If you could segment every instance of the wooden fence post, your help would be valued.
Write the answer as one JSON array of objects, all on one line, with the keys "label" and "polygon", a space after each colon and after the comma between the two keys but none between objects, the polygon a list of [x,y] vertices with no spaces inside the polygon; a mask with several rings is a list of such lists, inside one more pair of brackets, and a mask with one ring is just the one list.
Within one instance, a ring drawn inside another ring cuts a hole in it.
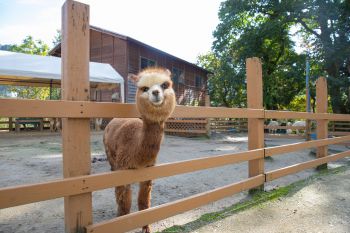
[{"label": "wooden fence post", "polygon": [[[262,66],[260,60],[257,58],[248,58],[246,61],[247,85],[247,107],[257,109],[263,109],[263,99]],[[264,148],[264,119],[248,119],[248,149],[251,150],[260,148]],[[254,160],[249,160],[249,177],[253,177],[264,173],[264,159],[258,159]],[[263,190],[265,185],[262,185],[257,188],[250,190],[250,192],[254,192],[258,190]]]},{"label": "wooden fence post", "polygon": [[[316,82],[316,109],[317,113],[327,113],[328,105],[328,99],[327,80],[323,77],[319,77]],[[328,138],[328,120],[317,120],[317,139],[323,139]],[[324,157],[328,155],[328,146],[322,146],[317,148],[317,158],[319,158]],[[327,168],[327,164],[323,164],[319,166],[318,165],[317,169],[323,169]]]},{"label": "wooden fence post", "polygon": [[[62,90],[62,99],[73,101],[89,101],[89,83],[89,6],[72,0],[67,0],[62,7],[62,80],[61,84]],[[64,118],[62,122],[63,166],[64,178],[90,174],[91,166],[90,143],[90,119],[78,119]],[[91,193],[77,195],[64,197],[65,219],[65,232],[70,233],[85,232],[85,226],[92,224],[92,198]]]}]

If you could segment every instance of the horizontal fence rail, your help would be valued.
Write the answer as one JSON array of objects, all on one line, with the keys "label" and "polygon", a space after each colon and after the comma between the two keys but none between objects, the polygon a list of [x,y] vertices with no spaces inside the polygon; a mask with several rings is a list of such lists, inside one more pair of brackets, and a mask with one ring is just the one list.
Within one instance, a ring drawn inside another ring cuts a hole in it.
[{"label": "horizontal fence rail", "polygon": [[322,119],[326,120],[339,121],[350,121],[350,115],[348,114],[340,114],[320,113],[315,113],[301,112],[283,111],[279,111],[265,110],[265,119],[303,119],[318,120]]},{"label": "horizontal fence rail", "polygon": [[305,162],[297,164],[282,168],[271,171],[265,173],[266,175],[266,182],[271,181],[281,177],[285,176],[305,170],[311,168],[316,167],[322,164],[323,164],[340,159],[345,157],[350,156],[350,151],[346,151],[339,153],[335,154]]},{"label": "horizontal fence rail", "polygon": [[[206,169],[257,159],[264,157],[263,149],[258,149],[239,153],[222,155],[191,160],[158,165],[151,167],[134,170],[123,170],[92,175],[82,176],[72,178],[68,178],[54,181],[36,184],[4,188],[0,189],[0,208],[4,208],[57,198],[65,196],[81,194],[117,186],[143,181],[180,174]],[[22,194],[26,192],[26,196]]]},{"label": "horizontal fence rail", "polygon": [[348,141],[350,141],[350,135],[346,136],[334,138],[323,139],[311,141],[296,143],[285,145],[265,148],[265,157],[272,156],[295,151],[309,148],[323,146],[327,145],[340,143]]},{"label": "horizontal fence rail", "polygon": [[336,138],[317,140],[286,145],[259,149],[236,153],[196,159],[171,163],[162,164],[151,167],[134,170],[123,170],[98,174],[75,177],[28,185],[21,185],[13,187],[0,188],[0,208],[5,208],[41,201],[53,199],[71,195],[75,195],[99,190],[132,183],[191,172],[242,162],[280,154],[292,152],[298,150],[309,148],[334,144],[350,141],[350,135]]},{"label": "horizontal fence rail", "polygon": [[[126,118],[140,117],[140,114],[137,112],[135,104],[127,104],[100,102],[78,101],[58,101],[10,99],[0,99],[0,116],[21,117],[47,117],[70,118],[94,118],[98,117],[113,118],[113,117]],[[264,118],[264,109],[222,108],[224,107],[200,107],[176,106],[175,110],[171,117],[191,118],[210,117],[252,118]]]},{"label": "horizontal fence rail", "polygon": [[[118,117],[122,118],[133,117],[140,117],[139,113],[137,112],[135,104],[126,104],[103,102],[75,101],[51,100],[50,101],[44,100],[10,99],[0,99],[0,116],[7,117],[47,117],[70,118],[91,118],[102,117],[109,118]],[[199,117],[217,118],[221,117],[238,118],[263,118],[268,119],[272,118],[279,119],[309,119],[314,120],[321,119],[335,121],[350,121],[350,114],[344,114],[314,113],[303,112],[275,111],[259,109],[239,108],[207,107],[176,106],[175,112],[170,117],[180,117],[184,118],[188,117],[201,118]]]},{"label": "horizontal fence rail", "polygon": [[221,199],[239,192],[256,187],[264,183],[265,177],[264,175],[259,175],[240,182],[229,185],[195,195],[169,203],[161,205],[137,212],[133,213],[110,220],[89,226],[86,227],[88,233],[110,233],[125,232],[133,229],[136,227],[140,227],[149,223],[157,221],[198,207]]}]

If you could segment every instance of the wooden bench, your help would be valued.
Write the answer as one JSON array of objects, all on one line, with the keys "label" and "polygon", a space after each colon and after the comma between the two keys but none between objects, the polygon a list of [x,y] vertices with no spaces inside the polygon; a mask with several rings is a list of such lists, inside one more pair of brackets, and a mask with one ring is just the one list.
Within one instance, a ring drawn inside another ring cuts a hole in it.
[{"label": "wooden bench", "polygon": [[19,132],[21,128],[21,124],[26,129],[28,124],[33,125],[34,125],[34,128],[39,129],[41,131],[43,131],[43,118],[16,118],[15,122],[15,126],[16,132]]}]

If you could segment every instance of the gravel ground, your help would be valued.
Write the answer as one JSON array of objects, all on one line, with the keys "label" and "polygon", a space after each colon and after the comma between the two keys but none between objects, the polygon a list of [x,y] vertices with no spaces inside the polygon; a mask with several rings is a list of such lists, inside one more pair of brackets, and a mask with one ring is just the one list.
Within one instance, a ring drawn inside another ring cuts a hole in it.
[{"label": "gravel ground", "polygon": [[[11,134],[0,134],[0,187],[6,187],[15,185],[35,183],[57,179],[62,177],[62,169],[61,138],[59,134],[40,133],[22,133],[17,135]],[[200,171],[155,180],[152,193],[152,206],[156,206],[239,181],[247,178],[247,162],[231,165]],[[29,204],[0,210],[0,233],[45,232],[55,233],[64,231],[63,198]],[[247,134],[232,134],[222,135],[213,135],[210,139],[204,138],[184,138],[172,136],[166,136],[161,148],[158,158],[158,164],[237,152],[247,150]],[[217,211],[247,198],[247,193],[243,192],[207,205],[152,224],[153,230],[162,230],[176,224],[181,225],[195,220],[205,213]],[[114,188],[93,192],[93,217],[95,223],[114,218],[116,214],[116,207],[114,193]],[[313,159],[314,155],[309,149],[290,153],[265,160],[265,166],[267,171]],[[92,165],[92,173],[106,172],[110,170],[109,164],[105,160],[105,156],[102,141],[102,132],[93,132],[91,137]],[[305,171],[276,180],[265,185],[266,189],[270,189],[288,184],[307,177],[315,173],[313,168]],[[299,140],[285,139],[266,139],[266,146],[274,146],[297,142]],[[136,194],[139,185],[133,185],[133,202],[132,211],[136,211]],[[347,150],[345,146],[330,146],[331,153]],[[330,165],[332,167],[341,166],[350,159],[344,159]]]},{"label": "gravel ground", "polygon": [[246,233],[258,232],[281,233],[295,232],[316,233],[350,233],[350,166],[345,172],[323,176],[289,196],[281,198],[233,215],[222,220],[210,224],[193,231],[197,233],[214,232],[235,232]]}]

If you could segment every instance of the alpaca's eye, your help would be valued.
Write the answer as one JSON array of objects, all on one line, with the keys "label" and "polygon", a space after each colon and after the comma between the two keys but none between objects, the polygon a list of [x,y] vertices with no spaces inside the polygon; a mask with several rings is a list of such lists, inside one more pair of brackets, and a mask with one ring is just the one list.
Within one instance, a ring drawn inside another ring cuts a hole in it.
[{"label": "alpaca's eye", "polygon": [[144,92],[146,92],[150,89],[147,87],[143,87],[140,89]]},{"label": "alpaca's eye", "polygon": [[168,82],[164,82],[161,86],[163,89],[167,89],[169,87],[169,83]]}]

